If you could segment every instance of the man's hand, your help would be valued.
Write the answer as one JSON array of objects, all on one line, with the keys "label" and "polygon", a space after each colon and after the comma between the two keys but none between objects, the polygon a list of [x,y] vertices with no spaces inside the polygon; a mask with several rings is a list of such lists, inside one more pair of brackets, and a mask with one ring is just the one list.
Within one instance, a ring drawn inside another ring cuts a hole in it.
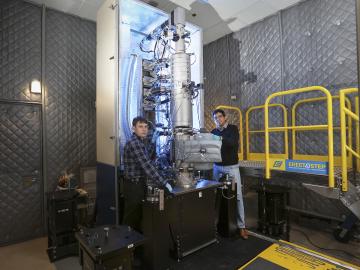
[{"label": "man's hand", "polygon": [[213,134],[212,136],[214,140],[222,141],[220,140],[222,140],[222,136],[215,135]]},{"label": "man's hand", "polygon": [[165,186],[165,190],[166,190],[171,193],[173,192],[173,190],[172,186],[168,183],[166,183]]},{"label": "man's hand", "polygon": [[174,186],[175,188],[175,182],[172,180],[168,180],[166,184],[169,184],[173,190]]},{"label": "man's hand", "polygon": [[174,181],[169,180],[164,186],[164,192],[166,197],[174,197],[173,191],[173,187],[175,186],[173,182]]}]

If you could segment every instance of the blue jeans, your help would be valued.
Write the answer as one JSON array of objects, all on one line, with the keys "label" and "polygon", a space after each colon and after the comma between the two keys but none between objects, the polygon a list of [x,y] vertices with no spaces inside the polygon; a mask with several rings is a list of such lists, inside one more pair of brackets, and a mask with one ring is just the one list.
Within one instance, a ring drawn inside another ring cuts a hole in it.
[{"label": "blue jeans", "polygon": [[221,175],[222,174],[226,174],[226,173],[234,177],[235,180],[237,185],[237,224],[238,228],[245,228],[245,216],[243,200],[242,189],[241,178],[240,176],[239,165],[223,166],[221,166],[214,164],[213,169],[213,174],[214,180],[218,181],[220,179]]}]

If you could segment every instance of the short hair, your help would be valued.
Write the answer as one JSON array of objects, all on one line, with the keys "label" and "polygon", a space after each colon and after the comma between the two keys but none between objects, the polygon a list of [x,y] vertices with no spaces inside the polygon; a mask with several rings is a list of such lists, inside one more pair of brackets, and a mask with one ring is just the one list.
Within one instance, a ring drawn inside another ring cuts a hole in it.
[{"label": "short hair", "polygon": [[217,109],[213,111],[212,115],[214,116],[218,113],[221,113],[225,118],[226,115],[224,110],[220,109]]},{"label": "short hair", "polygon": [[134,118],[132,122],[132,126],[135,127],[137,123],[144,123],[148,124],[148,122],[145,118],[141,116],[138,116]]}]

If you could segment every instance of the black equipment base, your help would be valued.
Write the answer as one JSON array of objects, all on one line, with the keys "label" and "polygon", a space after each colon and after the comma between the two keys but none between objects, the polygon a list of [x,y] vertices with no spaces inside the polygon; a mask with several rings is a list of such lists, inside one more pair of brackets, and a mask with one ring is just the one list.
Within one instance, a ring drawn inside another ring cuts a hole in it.
[{"label": "black equipment base", "polygon": [[273,185],[268,185],[264,184],[255,187],[258,194],[258,230],[263,234],[278,238],[284,237],[287,241],[289,238],[290,225],[289,218],[289,214],[287,210],[289,199],[289,188],[281,186]]},{"label": "black equipment base", "polygon": [[[132,270],[133,252],[136,247],[142,245],[146,239],[141,234],[133,230],[127,226],[116,226],[110,225],[108,226],[104,226],[88,229],[83,229],[75,234],[75,236],[79,242],[80,258],[80,262],[83,270],[117,269],[128,270]],[[108,236],[106,236],[106,228],[108,231]]]},{"label": "black equipment base", "polygon": [[226,237],[235,237],[238,233],[237,222],[236,218],[237,214],[237,196],[236,183],[233,191],[232,186],[228,185],[218,188],[217,193],[217,202],[219,210],[219,215],[217,227],[218,232],[221,236]]},{"label": "black equipment base", "polygon": [[47,194],[48,231],[48,246],[47,253],[51,262],[70,256],[74,256],[78,254],[77,242],[74,234],[83,220],[81,217],[86,217],[87,200],[87,196],[80,196],[76,190],[67,190],[61,191],[52,192]]},{"label": "black equipment base", "polygon": [[216,189],[223,184],[213,181],[201,180],[195,187],[189,188],[174,188],[174,198],[165,199],[164,208],[160,210],[159,202],[144,202],[143,209],[143,233],[149,239],[144,248],[144,260],[146,269],[154,269],[158,270],[167,269],[171,263],[170,253],[177,261],[188,255],[211,244],[217,242],[217,237],[215,221],[215,217],[216,213],[215,209]]}]

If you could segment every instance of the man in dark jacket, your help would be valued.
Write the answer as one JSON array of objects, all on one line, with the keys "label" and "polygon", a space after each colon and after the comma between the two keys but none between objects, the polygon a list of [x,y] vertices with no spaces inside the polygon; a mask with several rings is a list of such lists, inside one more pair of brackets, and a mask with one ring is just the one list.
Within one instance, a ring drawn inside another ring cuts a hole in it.
[{"label": "man in dark jacket", "polygon": [[132,123],[133,135],[124,147],[124,169],[125,173],[124,186],[124,210],[123,223],[141,231],[142,207],[142,201],[145,197],[146,193],[147,186],[163,188],[167,194],[172,192],[172,184],[162,176],[157,169],[154,163],[154,159],[156,155],[154,145],[152,145],[148,137],[148,121],[142,117],[135,117]]},{"label": "man in dark jacket", "polygon": [[221,174],[228,174],[234,177],[236,181],[237,185],[237,225],[239,229],[240,235],[243,239],[248,239],[248,234],[245,228],[245,217],[243,201],[241,180],[238,161],[239,137],[239,132],[237,127],[228,123],[225,112],[220,109],[218,109],[213,112],[213,118],[216,124],[216,128],[211,131],[212,134],[222,137],[222,143],[221,152],[222,162],[214,164],[213,173],[215,180],[219,180]]}]

